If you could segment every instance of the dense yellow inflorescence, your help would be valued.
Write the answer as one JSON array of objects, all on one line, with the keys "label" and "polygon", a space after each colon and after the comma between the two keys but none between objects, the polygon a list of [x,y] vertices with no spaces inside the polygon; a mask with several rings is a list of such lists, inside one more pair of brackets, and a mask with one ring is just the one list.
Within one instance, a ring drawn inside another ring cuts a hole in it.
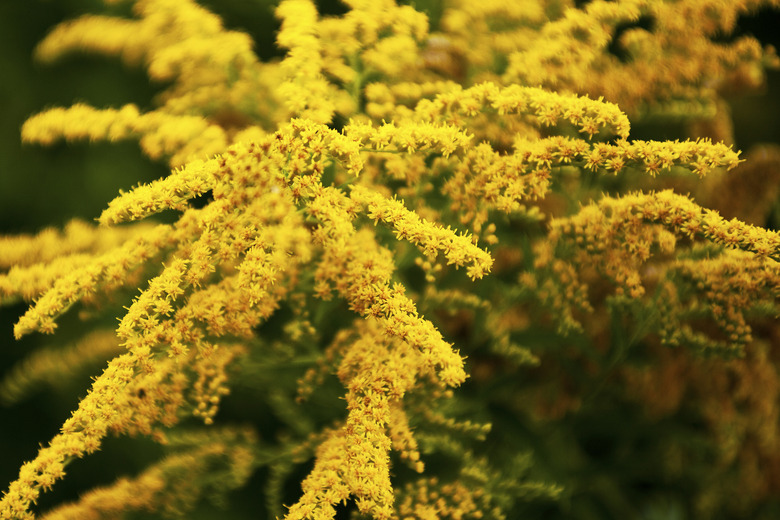
[{"label": "dense yellow inflorescence", "polygon": [[[718,101],[718,88],[749,76],[756,85],[777,56],[746,36],[721,46],[711,37],[733,29],[738,14],[763,6],[780,7],[778,1],[640,0],[588,2],[582,9],[567,1],[444,1],[438,32],[432,32],[426,14],[392,1],[347,0],[345,15],[321,16],[312,0],[282,0],[274,11],[281,25],[275,42],[287,53],[281,61],[261,62],[248,35],[225,28],[219,18],[191,0],[135,0],[130,18],[89,15],[58,25],[37,47],[37,58],[50,62],[77,50],[118,56],[166,85],[153,107],[96,108],[83,104],[49,109],[28,119],[21,131],[24,142],[138,139],[143,152],[174,167],[169,176],[119,194],[92,225],[73,221],[61,234],[48,229],[35,236],[0,238],[0,300],[31,302],[13,329],[17,338],[33,332],[54,333],[59,317],[74,307],[102,308],[113,296],[141,289],[125,308],[115,332],[87,336],[74,347],[35,354],[0,386],[0,395],[11,401],[33,384],[50,381],[95,359],[109,363],[57,435],[26,464],[0,500],[0,520],[33,519],[32,507],[64,474],[69,461],[97,451],[108,434],[144,435],[176,445],[174,426],[191,416],[211,426],[231,385],[232,371],[286,348],[316,353],[317,363],[299,382],[302,400],[331,373],[343,386],[346,416],[280,456],[291,466],[303,452],[315,459],[297,501],[285,512],[288,519],[331,519],[341,504],[352,500],[360,512],[374,519],[503,518],[517,496],[559,496],[561,488],[500,473],[456,436],[484,439],[491,426],[458,420],[436,410],[469,376],[459,341],[478,328],[491,353],[518,366],[544,364],[544,357],[515,342],[514,334],[553,321],[561,334],[603,334],[603,320],[588,318],[619,301],[653,309],[644,325],[664,343],[741,352],[755,340],[750,316],[777,308],[780,234],[735,219],[729,220],[671,189],[607,194],[591,189],[603,179],[712,174],[734,169],[743,161],[730,145],[703,137],[680,141],[632,140],[631,125],[646,116],[703,118]],[[184,512],[203,491],[198,479],[220,468],[238,488],[261,458],[253,434],[229,429],[207,435],[137,476],[87,493],[76,503],[52,510],[45,518],[99,518],[141,509],[173,514]],[[337,314],[334,298],[353,314],[322,353],[310,320],[318,311]],[[426,456],[435,450],[462,457],[460,471],[446,479],[426,475]],[[284,305],[296,316],[280,346],[258,332]],[[393,468],[396,458],[420,477],[401,485]],[[641,397],[649,375],[626,371]],[[157,225],[135,222],[164,212],[178,217]],[[424,286],[407,280],[412,269],[424,272]],[[440,437],[415,431],[421,424],[442,432]],[[477,324],[476,312],[487,314],[486,324]]]}]

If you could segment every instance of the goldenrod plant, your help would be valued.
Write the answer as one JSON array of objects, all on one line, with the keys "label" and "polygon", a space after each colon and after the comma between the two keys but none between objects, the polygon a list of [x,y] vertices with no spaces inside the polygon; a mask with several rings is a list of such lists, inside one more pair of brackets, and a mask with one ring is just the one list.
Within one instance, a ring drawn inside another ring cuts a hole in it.
[{"label": "goldenrod plant", "polygon": [[[1,520],[187,517],[317,519],[780,518],[780,308],[780,234],[767,226],[780,186],[780,153],[771,146],[746,155],[735,149],[726,95],[758,89],[778,60],[774,50],[747,34],[734,34],[740,16],[780,9],[779,0],[449,0],[408,5],[389,0],[348,0],[332,15],[310,0],[282,0],[275,4],[279,58],[260,58],[251,38],[193,0],[104,0],[106,9],[60,23],[36,46],[35,59],[48,64],[73,53],[103,54],[144,70],[160,89],[152,105],[50,107],[28,118],[20,132],[28,147],[60,142],[138,140],[142,154],[171,168],[165,177],[121,191],[92,222],[76,220],[30,235],[0,237],[0,302],[29,304],[12,329],[16,337],[50,333],[50,343],[1,373],[0,396],[7,405],[101,365],[60,428],[21,468],[0,499]],[[115,477],[58,502],[56,488],[113,437],[149,439],[145,470],[114,469]],[[77,337],[58,338],[58,323],[80,319]],[[675,140],[652,140],[652,126],[678,130]]]}]

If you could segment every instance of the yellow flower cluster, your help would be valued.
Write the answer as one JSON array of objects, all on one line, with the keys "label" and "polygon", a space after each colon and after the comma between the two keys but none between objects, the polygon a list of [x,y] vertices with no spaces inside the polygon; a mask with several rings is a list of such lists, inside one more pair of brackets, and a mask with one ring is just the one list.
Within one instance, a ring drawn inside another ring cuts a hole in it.
[{"label": "yellow flower cluster", "polygon": [[[312,238],[323,247],[323,257],[315,274],[320,285],[332,283],[358,313],[381,317],[385,330],[420,352],[420,366],[438,367],[441,381],[452,386],[465,380],[461,359],[430,323],[420,317],[401,286],[388,284],[394,267],[387,255],[366,246],[367,232],[356,232],[351,221],[361,210],[377,220],[381,210],[398,231],[398,237],[420,244],[426,253],[442,250],[450,263],[467,266],[472,279],[488,273],[493,260],[467,237],[418,218],[398,201],[389,201],[359,185],[350,194],[319,184],[326,156],[341,157],[346,171],[360,170],[359,138],[343,136],[306,120],[294,120],[286,131],[259,144],[238,145],[216,159],[191,163],[167,178],[120,195],[100,217],[106,225],[141,218],[164,209],[186,209],[182,202],[210,190],[215,201],[201,210],[187,209],[175,226],[163,225],[108,251],[55,281],[15,327],[18,336],[33,330],[52,331],[56,317],[84,295],[132,270],[131,258],[140,263],[164,251],[168,259],[163,270],[129,307],[116,332],[128,352],[122,366],[128,375],[119,376],[107,371],[93,386],[94,399],[109,391],[133,398],[131,380],[132,366],[151,377],[177,382],[171,388],[160,386],[177,398],[169,404],[163,417],[146,408],[136,407],[144,425],[130,425],[127,418],[115,418],[93,432],[89,446],[76,453],[94,450],[108,430],[152,432],[153,423],[168,423],[185,398],[183,391],[187,379],[181,369],[189,364],[198,376],[192,383],[196,415],[211,423],[221,396],[225,394],[225,367],[245,349],[213,344],[204,338],[231,335],[250,338],[253,326],[273,312],[286,291],[277,279],[294,275],[290,254],[305,263],[310,258],[308,234],[293,202],[305,203],[306,213],[322,223]],[[390,508],[392,493],[386,488],[383,499],[367,494],[371,507]],[[156,352],[163,347],[171,361],[162,362]],[[219,284],[208,280],[226,268]]]},{"label": "yellow flower cluster", "polygon": [[[380,248],[368,231],[356,232],[352,226],[346,209],[337,207],[338,202],[325,202],[328,197],[335,197],[330,189],[323,189],[323,195],[313,200],[315,215],[324,222],[314,237],[323,246],[323,258],[315,274],[315,292],[327,298],[332,287],[348,301],[353,310],[363,315],[382,318],[387,333],[403,340],[425,354],[420,361],[428,368],[438,367],[439,377],[447,385],[458,385],[466,379],[462,359],[443,338],[431,322],[419,316],[411,299],[404,294],[404,287],[399,284],[390,286],[390,276],[393,271],[392,257],[386,249]],[[327,215],[319,212],[320,205],[327,208]]]},{"label": "yellow flower cluster", "polygon": [[757,307],[764,306],[771,308],[780,282],[780,269],[776,261],[765,260],[758,256],[737,250],[729,250],[715,258],[695,261],[689,260],[680,260],[674,267],[674,271],[682,276],[695,288],[700,300],[699,304],[708,307],[712,319],[730,343],[747,344],[752,343],[751,328],[746,319],[746,314]]},{"label": "yellow flower cluster", "polygon": [[482,277],[490,271],[493,261],[489,254],[473,244],[472,240],[463,235],[456,235],[452,230],[436,227],[405,208],[402,202],[397,200],[389,200],[377,193],[373,193],[361,186],[355,186],[350,193],[351,199],[367,207],[367,216],[376,222],[381,221],[393,224],[397,239],[406,239],[419,246],[425,255],[430,258],[435,258],[438,250],[442,250],[450,263],[461,267],[470,261],[472,265],[468,267],[468,274],[473,279]]},{"label": "yellow flower cluster", "polygon": [[[573,317],[572,308],[592,310],[585,295],[587,288],[574,266],[590,261],[595,268],[616,284],[616,295],[639,299],[645,295],[645,283],[657,284],[659,278],[681,276],[689,279],[701,296],[696,305],[706,308],[717,326],[725,333],[729,346],[741,347],[751,341],[750,329],[743,316],[761,299],[770,305],[774,299],[772,292],[777,285],[777,263],[780,258],[780,234],[735,220],[727,221],[714,211],[701,208],[686,197],[667,190],[661,192],[633,194],[618,198],[606,197],[582,208],[575,216],[553,219],[550,223],[549,243],[538,245],[535,266],[545,281],[526,272],[520,280],[536,290],[543,289],[542,300],[550,299],[549,292],[566,296],[552,298],[548,304],[560,313],[560,322],[565,327],[581,328]],[[664,323],[664,340],[673,344],[681,343],[684,336],[687,341],[699,342],[691,330],[678,323],[685,307],[674,285],[662,284],[671,294],[665,294],[666,304],[658,301]],[[653,256],[673,256],[681,239],[696,240],[703,238],[728,249],[713,259],[678,260],[670,265],[651,262]],[[555,258],[554,251],[559,244],[568,244],[573,252],[569,258]],[[716,345],[715,339],[705,339],[702,343]]]},{"label": "yellow flower cluster", "polygon": [[288,105],[290,112],[320,123],[330,122],[334,112],[333,90],[322,73],[322,57],[320,41],[316,33],[316,29],[318,14],[314,3],[309,0],[297,0],[281,3],[277,9],[276,14],[282,21],[282,26],[276,41],[281,47],[290,49],[282,65],[282,69],[288,79],[279,88],[279,92]]},{"label": "yellow flower cluster", "polygon": [[429,480],[418,481],[408,486],[405,499],[398,507],[402,518],[436,519],[441,518],[480,518],[480,512],[485,509],[484,494],[479,489],[473,490],[458,482],[440,485],[439,480],[434,477]]},{"label": "yellow flower cluster", "polygon": [[130,238],[133,234],[148,231],[149,226],[142,226],[131,228],[103,228],[96,230],[89,224],[80,220],[73,220],[65,225],[61,232],[53,228],[48,228],[33,236],[6,236],[0,237],[0,265],[4,269],[30,265],[45,262],[49,262],[59,257],[72,254],[89,252],[96,253],[114,247]]},{"label": "yellow flower cluster", "polygon": [[200,116],[178,115],[157,111],[141,114],[135,105],[127,105],[118,110],[108,109],[99,110],[83,104],[77,104],[68,108],[55,108],[28,119],[22,130],[23,141],[50,144],[60,138],[71,140],[105,140],[113,141],[139,137],[144,152],[153,160],[168,156],[171,166],[182,165],[193,157],[210,156],[224,150],[228,143],[228,137],[223,129]]},{"label": "yellow flower cluster", "polygon": [[7,403],[17,402],[26,394],[43,384],[55,387],[73,374],[83,371],[85,367],[91,364],[98,364],[119,354],[121,350],[115,331],[111,329],[105,329],[90,333],[76,343],[67,347],[49,348],[37,351],[20,363],[6,376],[0,385],[0,401]]},{"label": "yellow flower cluster", "polygon": [[55,436],[47,446],[41,448],[36,458],[22,466],[17,480],[12,483],[0,502],[0,517],[34,519],[29,507],[37,500],[41,490],[49,490],[56,481],[64,477],[66,464],[73,459],[98,450],[104,437],[111,431],[160,436],[161,432],[155,429],[156,423],[169,427],[177,422],[176,412],[182,403],[180,397],[186,381],[182,375],[175,373],[172,360],[163,360],[156,363],[152,373],[134,374],[132,355],[124,354],[111,360],[108,367],[94,384],[88,395],[82,399],[77,410],[63,425],[60,433]]},{"label": "yellow flower cluster", "polygon": [[449,162],[453,173],[443,188],[454,202],[454,208],[464,212],[463,222],[471,222],[476,232],[488,218],[488,209],[510,212],[519,210],[528,199],[541,199],[548,193],[553,177],[552,173],[564,167],[577,166],[584,169],[617,175],[627,169],[640,170],[654,176],[661,172],[671,172],[673,168],[684,168],[692,171],[701,177],[718,168],[731,169],[739,163],[738,154],[723,144],[705,141],[665,142],[620,140],[616,144],[600,143],[590,144],[583,140],[557,136],[544,139],[518,140],[513,144],[517,152],[510,154],[501,154],[485,143],[468,150],[461,159]]},{"label": "yellow flower cluster", "polygon": [[[631,123],[671,102],[718,104],[717,87],[776,59],[749,37],[717,45],[710,38],[733,29],[738,14],[780,1],[643,0],[575,2],[445,1],[437,32],[431,32],[426,14],[391,0],[347,0],[344,15],[321,17],[313,0],[282,0],[276,9],[283,60],[260,62],[247,35],[225,29],[219,18],[191,0],[135,0],[130,18],[87,15],[56,27],[38,47],[37,57],[48,62],[77,49],[120,56],[168,85],[146,113],[134,105],[100,109],[81,104],[33,115],[21,130],[25,142],[138,138],[145,154],[175,167],[166,177],[119,194],[92,225],[73,221],[63,231],[0,239],[0,302],[33,301],[13,329],[17,338],[34,331],[53,333],[60,315],[82,305],[123,313],[114,333],[86,335],[71,348],[34,354],[0,385],[7,399],[93,359],[113,357],[57,435],[23,468],[0,500],[0,520],[33,519],[32,505],[64,475],[68,462],[98,450],[108,434],[146,435],[169,446],[174,453],[134,479],[123,479],[50,513],[50,519],[113,516],[140,509],[182,515],[219,480],[225,489],[242,485],[256,465],[269,464],[268,497],[280,496],[292,467],[314,459],[286,519],[329,519],[350,499],[361,514],[375,519],[504,518],[517,500],[560,495],[560,487],[529,480],[527,457],[511,457],[512,467],[477,453],[469,443],[491,435],[490,422],[463,419],[456,391],[473,372],[475,387],[522,368],[556,389],[557,403],[529,391],[502,408],[547,410],[548,418],[575,409],[581,398],[545,355],[523,343],[591,339],[597,351],[621,340],[608,326],[643,313],[634,333],[637,342],[654,333],[665,343],[740,352],[763,332],[752,320],[777,314],[780,234],[735,219],[729,220],[673,190],[630,192],[619,180],[693,173],[717,191],[721,174],[744,163],[730,145],[703,137],[682,141],[634,140]],[[227,429],[182,439],[182,421],[192,416],[207,426],[220,422],[219,407],[237,380],[263,381],[263,369],[273,383],[260,397],[279,420],[290,424],[279,449],[265,461],[252,433]],[[329,382],[340,383],[346,413],[331,426],[296,407],[333,397]],[[443,479],[435,475],[434,452],[457,462],[457,470]],[[283,379],[294,369],[299,377],[300,404],[293,404],[294,386]],[[163,212],[174,216],[163,224],[135,223]],[[392,467],[400,460],[418,475],[412,480]],[[624,377],[649,386],[645,376],[626,371]],[[679,376],[672,360],[659,377]],[[777,432],[761,430],[762,443]]]},{"label": "yellow flower cluster", "polygon": [[[152,80],[173,83],[158,99],[162,106],[142,114],[133,104],[117,109],[99,109],[79,104],[69,108],[53,108],[29,119],[22,130],[25,141],[47,144],[57,139],[116,139],[139,138],[143,151],[153,159],[165,157],[172,166],[181,166],[191,159],[201,159],[223,151],[227,145],[248,134],[263,134],[262,128],[270,126],[276,115],[257,101],[273,95],[278,73],[260,63],[251,48],[252,42],[246,34],[225,30],[220,19],[191,0],[148,0],[134,2],[133,10],[138,19],[126,19],[103,16],[86,15],[58,26],[39,44],[35,54],[44,61],[52,61],[76,50],[122,56],[129,64],[144,64]],[[255,124],[246,124],[251,119],[257,120]]]},{"label": "yellow flower cluster", "polygon": [[[112,290],[124,285],[128,282],[129,275],[146,261],[157,256],[160,250],[168,245],[172,234],[170,226],[160,225],[113,248],[85,259],[81,256],[64,258],[64,263],[54,259],[52,271],[46,268],[47,274],[33,282],[37,284],[33,293],[37,298],[34,305],[20,318],[14,328],[14,333],[17,338],[35,330],[51,334],[56,328],[55,319],[75,303],[101,290]],[[13,290],[30,292],[28,277],[18,272],[15,278],[9,273],[9,281],[15,281],[20,284]],[[41,266],[33,265],[30,269],[34,272]],[[42,287],[40,283],[48,283]]]},{"label": "yellow flower cluster", "polygon": [[615,104],[572,95],[564,95],[536,88],[511,84],[503,88],[491,82],[486,82],[467,89],[459,89],[440,94],[433,101],[423,100],[416,106],[415,113],[420,117],[426,119],[442,118],[446,122],[458,123],[462,116],[472,117],[485,109],[493,109],[501,116],[513,114],[533,116],[536,124],[542,128],[567,123],[573,125],[578,131],[592,137],[601,132],[607,135],[614,134],[624,138],[628,136],[630,125],[628,118]]},{"label": "yellow flower cluster", "polygon": [[[755,86],[761,83],[764,63],[777,63],[777,57],[771,46],[765,49],[753,38],[743,36],[726,43],[713,41],[717,36],[733,32],[738,16],[769,6],[778,8],[778,0],[742,0],[730,2],[691,0],[676,2],[660,2],[649,0],[632,0],[619,3],[597,0],[577,9],[560,8],[554,15],[545,1],[530,1],[514,7],[497,1],[479,2],[457,1],[443,12],[442,24],[450,53],[474,68],[473,74],[479,78],[490,78],[498,75],[505,84],[516,83],[605,97],[633,115],[663,112],[674,106],[670,101],[682,101],[672,115],[694,117],[707,112],[701,108],[692,113],[689,107],[714,105],[719,88],[735,82]],[[498,60],[508,63],[503,70],[495,65]]]},{"label": "yellow flower cluster", "polygon": [[182,445],[181,453],[170,455],[134,478],[121,478],[109,486],[94,489],[80,497],[78,501],[55,508],[40,518],[44,520],[71,520],[106,517],[125,514],[129,511],[159,512],[168,516],[178,516],[190,511],[193,504],[200,495],[218,493],[221,487],[227,490],[249,478],[254,461],[253,446],[256,442],[253,432],[226,429],[221,431],[211,431],[206,435],[193,436],[193,438],[172,439],[172,444]]},{"label": "yellow flower cluster", "polygon": [[[0,265],[5,268],[10,268],[7,272],[0,274],[0,298],[5,302],[10,302],[19,297],[27,301],[40,296],[44,292],[57,280],[92,262],[94,255],[98,255],[121,246],[125,242],[151,230],[149,226],[144,224],[125,228],[107,228],[96,230],[82,221],[75,220],[67,224],[62,233],[49,228],[33,236],[12,236],[0,238]],[[118,274],[114,281],[126,280],[129,273]]]}]

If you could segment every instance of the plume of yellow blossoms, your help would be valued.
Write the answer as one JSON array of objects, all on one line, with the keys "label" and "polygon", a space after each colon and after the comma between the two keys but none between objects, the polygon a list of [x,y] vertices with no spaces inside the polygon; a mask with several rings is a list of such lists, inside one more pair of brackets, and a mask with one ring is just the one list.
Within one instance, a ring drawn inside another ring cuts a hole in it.
[{"label": "plume of yellow blossoms", "polygon": [[[63,478],[68,463],[98,450],[108,435],[145,435],[166,446],[170,454],[136,477],[121,479],[48,512],[44,518],[109,518],[140,510],[174,515],[192,511],[201,495],[242,487],[257,467],[268,465],[269,516],[288,504],[285,519],[333,519],[346,502],[367,518],[386,519],[507,518],[520,502],[559,497],[562,487],[531,475],[531,457],[518,452],[516,438],[502,445],[512,456],[488,454],[483,442],[493,431],[489,420],[463,417],[475,409],[460,392],[491,399],[483,386],[507,366],[536,371],[515,379],[551,378],[544,384],[566,386],[542,340],[610,348],[624,337],[608,324],[636,321],[634,341],[744,354],[760,335],[777,329],[780,250],[779,233],[721,215],[660,183],[664,178],[707,177],[710,193],[722,186],[719,175],[743,162],[730,145],[703,135],[676,142],[631,139],[631,126],[652,115],[697,121],[713,119],[723,89],[747,77],[760,84],[764,67],[776,64],[774,51],[745,36],[722,46],[711,38],[734,29],[739,14],[763,7],[780,7],[778,0],[645,0],[605,1],[445,1],[434,32],[426,14],[392,1],[345,0],[345,14],[322,17],[312,0],[282,0],[276,9],[282,60],[260,61],[247,34],[225,28],[220,19],[193,0],[134,0],[129,18],[89,14],[59,25],[40,43],[35,56],[46,63],[78,50],[118,56],[166,85],[151,108],[54,107],[27,119],[21,139],[46,146],[58,140],[138,140],[144,155],[172,166],[169,176],[119,193],[92,225],[77,221],[33,236],[0,238],[0,302],[28,301],[13,334],[55,333],[59,317],[77,307],[85,316],[121,314],[115,331],[86,334],[71,347],[37,352],[0,382],[0,397],[7,401],[98,360],[108,363],[62,428],[19,472],[0,500],[0,520],[33,519],[36,500]],[[260,445],[260,432],[220,424],[220,404],[240,385],[259,388],[257,399],[287,426],[272,449]],[[638,385],[637,398],[657,407],[642,391],[648,375],[627,369],[621,377]],[[291,499],[286,479],[306,462],[310,470]],[[582,396],[564,395],[547,413],[575,408]],[[544,395],[530,395],[528,407],[545,410]],[[147,224],[160,212],[175,218]]]}]

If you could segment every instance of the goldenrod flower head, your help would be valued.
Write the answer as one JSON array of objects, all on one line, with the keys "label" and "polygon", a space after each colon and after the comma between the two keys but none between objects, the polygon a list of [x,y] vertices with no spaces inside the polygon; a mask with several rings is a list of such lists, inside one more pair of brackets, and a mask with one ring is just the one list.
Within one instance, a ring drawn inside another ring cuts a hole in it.
[{"label": "goldenrod flower head", "polygon": [[[27,119],[21,131],[25,143],[138,139],[143,154],[171,165],[170,175],[119,193],[92,224],[77,221],[30,236],[0,237],[0,302],[30,301],[13,334],[54,333],[61,315],[119,317],[115,329],[85,335],[67,347],[38,351],[0,382],[0,397],[12,402],[29,389],[99,360],[107,362],[60,431],[26,464],[0,500],[0,520],[30,519],[38,497],[63,478],[69,461],[98,451],[107,435],[144,435],[164,445],[169,454],[139,474],[86,493],[77,502],[50,510],[51,519],[114,516],[140,510],[180,516],[195,507],[195,497],[216,495],[240,486],[262,465],[271,517],[330,520],[345,501],[371,519],[506,518],[518,500],[559,497],[560,485],[530,479],[531,457],[517,451],[544,421],[579,412],[595,389],[632,380],[651,409],[666,409],[645,393],[649,376],[629,365],[638,348],[660,344],[754,357],[734,373],[760,372],[771,396],[758,396],[745,384],[744,436],[730,445],[722,469],[757,459],[771,469],[780,459],[774,427],[759,427],[757,417],[777,422],[780,383],[766,347],[776,339],[780,234],[765,228],[772,196],[764,195],[752,223],[719,214],[717,194],[740,182],[728,172],[756,169],[744,182],[777,194],[772,160],[738,152],[715,136],[731,135],[722,93],[728,85],[757,85],[776,55],[749,36],[721,42],[742,13],[764,6],[780,7],[778,0],[643,0],[575,2],[451,0],[429,15],[391,0],[347,0],[342,15],[322,15],[313,0],[283,0],[277,4],[279,59],[260,60],[247,33],[227,29],[220,18],[192,0],[135,0],[126,16],[86,15],[53,28],[35,54],[46,63],[74,51],[102,53],[142,67],[162,88],[151,106],[94,107],[81,103],[46,110]],[[631,129],[652,116],[717,128],[706,135],[675,141],[634,140]],[[236,386],[251,391],[267,431],[219,426],[226,418],[219,410]],[[680,359],[660,354],[658,377],[685,379]],[[286,509],[289,474],[309,466],[296,501]],[[690,393],[710,403],[730,402],[726,383],[710,401],[702,377]],[[668,188],[684,176],[706,186],[693,197]],[[554,452],[567,442],[554,435],[536,441]],[[708,410],[703,412],[720,436],[728,429]],[[678,402],[686,387],[676,381],[667,393]],[[759,493],[744,475],[737,488]],[[750,451],[753,436],[763,442],[759,456]],[[768,479],[756,468],[752,482]]]}]

